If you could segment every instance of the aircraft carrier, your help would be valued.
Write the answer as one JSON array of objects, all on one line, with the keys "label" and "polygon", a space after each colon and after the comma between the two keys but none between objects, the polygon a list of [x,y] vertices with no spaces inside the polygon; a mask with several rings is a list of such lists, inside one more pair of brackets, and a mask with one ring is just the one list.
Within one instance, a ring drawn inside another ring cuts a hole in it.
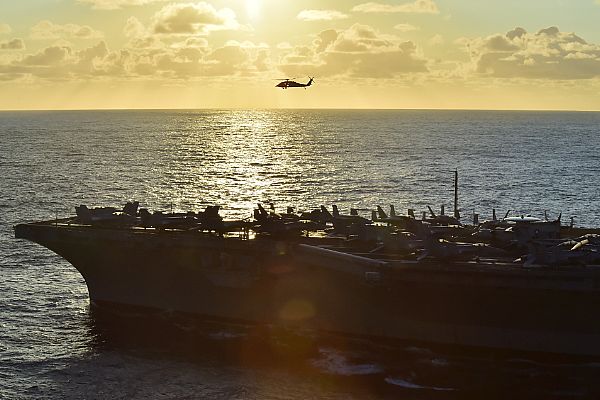
[{"label": "aircraft carrier", "polygon": [[282,326],[293,330],[324,332],[355,336],[462,346],[598,357],[600,351],[600,264],[598,235],[561,226],[559,221],[546,221],[524,216],[503,218],[467,226],[442,213],[416,219],[412,210],[406,215],[387,214],[379,207],[370,218],[329,212],[325,207],[303,214],[269,212],[259,205],[252,220],[223,221],[216,206],[199,213],[151,213],[129,202],[122,211],[112,208],[92,209],[77,206],[77,217],[15,225],[15,236],[43,245],[71,263],[86,281],[92,306],[109,307],[121,305],[191,314],[207,319]]}]

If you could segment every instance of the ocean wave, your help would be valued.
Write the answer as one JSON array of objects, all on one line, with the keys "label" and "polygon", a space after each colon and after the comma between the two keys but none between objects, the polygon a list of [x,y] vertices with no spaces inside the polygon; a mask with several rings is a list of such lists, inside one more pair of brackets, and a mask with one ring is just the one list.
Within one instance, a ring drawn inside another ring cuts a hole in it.
[{"label": "ocean wave", "polygon": [[320,358],[311,360],[311,364],[323,372],[336,375],[350,376],[355,375],[368,375],[383,373],[383,367],[375,363],[356,363],[349,360],[345,354],[334,349],[324,348],[319,350]]}]

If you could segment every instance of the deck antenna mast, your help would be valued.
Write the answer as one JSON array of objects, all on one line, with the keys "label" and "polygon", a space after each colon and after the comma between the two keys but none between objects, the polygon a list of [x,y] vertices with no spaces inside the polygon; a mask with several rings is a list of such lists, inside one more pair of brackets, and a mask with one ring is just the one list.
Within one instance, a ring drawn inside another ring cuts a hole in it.
[{"label": "deck antenna mast", "polygon": [[454,174],[454,218],[459,219],[460,219],[460,216],[458,208],[458,173],[457,169],[455,169]]}]

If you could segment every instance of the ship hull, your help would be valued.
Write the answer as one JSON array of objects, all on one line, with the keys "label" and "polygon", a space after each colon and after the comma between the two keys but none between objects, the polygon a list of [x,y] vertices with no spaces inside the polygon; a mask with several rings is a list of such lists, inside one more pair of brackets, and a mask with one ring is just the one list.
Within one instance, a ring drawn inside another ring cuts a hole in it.
[{"label": "ship hull", "polygon": [[600,280],[595,271],[582,271],[568,275],[515,272],[481,272],[432,264],[380,269],[375,265],[368,265],[365,270],[344,270],[344,259],[323,263],[312,255],[302,254],[297,244],[266,239],[245,240],[190,233],[61,226],[46,224],[25,224],[16,227],[16,236],[34,241],[57,253],[73,264],[85,279],[91,302],[99,304],[118,304],[197,315],[204,318],[283,326],[293,329],[330,332],[355,336],[534,352],[555,353],[585,356],[600,356],[600,293],[598,289]]}]

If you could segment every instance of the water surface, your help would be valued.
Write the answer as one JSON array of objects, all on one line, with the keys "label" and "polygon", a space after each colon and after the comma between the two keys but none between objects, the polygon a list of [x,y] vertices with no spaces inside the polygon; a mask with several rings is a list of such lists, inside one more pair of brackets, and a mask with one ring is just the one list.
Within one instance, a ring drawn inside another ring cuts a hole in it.
[{"label": "water surface", "polygon": [[[86,286],[79,274],[65,261],[40,246],[13,238],[12,226],[16,223],[72,215],[76,204],[121,206],[128,200],[137,200],[150,209],[198,210],[209,204],[220,204],[229,217],[248,217],[256,201],[271,202],[281,209],[290,205],[302,210],[336,203],[344,211],[353,206],[366,214],[376,205],[396,204],[396,210],[452,207],[454,169],[460,172],[459,208],[467,221],[474,211],[489,219],[492,208],[522,214],[575,217],[575,225],[600,226],[600,152],[600,113],[538,112],[243,110],[211,111],[116,111],[0,112],[0,398],[88,398],[92,399],[145,398],[262,398],[285,399],[324,398],[428,398],[476,393],[571,398],[599,395],[597,363],[549,363],[529,359],[458,355],[410,345],[392,350],[371,344],[278,337],[260,342],[261,333],[227,327],[203,328],[184,326],[183,332],[197,332],[181,340],[181,332],[161,334],[161,327],[140,331],[126,322],[103,325],[89,310]],[[158,337],[148,334],[149,330],[158,330]],[[184,343],[175,349],[172,342]]]}]

